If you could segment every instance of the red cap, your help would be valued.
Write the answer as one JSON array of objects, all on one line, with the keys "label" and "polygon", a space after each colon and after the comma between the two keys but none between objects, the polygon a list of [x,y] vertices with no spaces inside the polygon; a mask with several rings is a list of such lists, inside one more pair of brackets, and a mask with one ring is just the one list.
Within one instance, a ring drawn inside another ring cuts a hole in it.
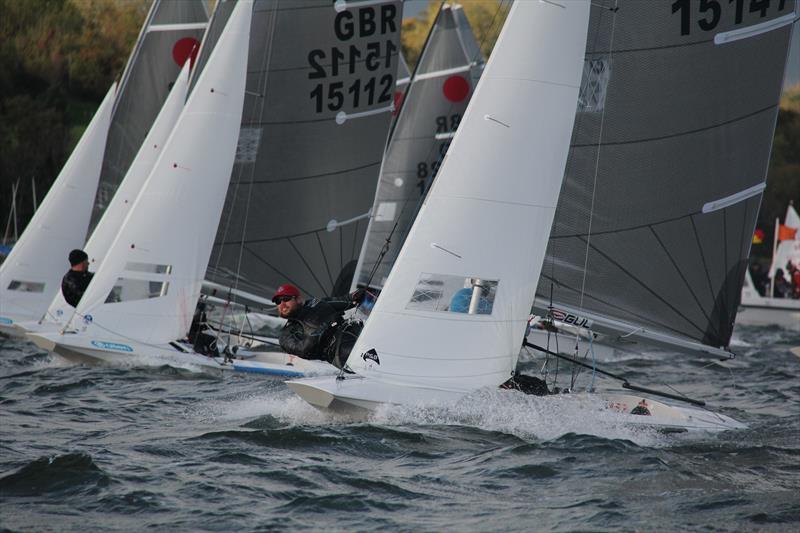
[{"label": "red cap", "polygon": [[295,286],[291,284],[285,284],[278,287],[275,293],[272,298],[273,303],[277,303],[276,299],[280,297],[285,296],[299,297],[300,293],[299,289]]}]

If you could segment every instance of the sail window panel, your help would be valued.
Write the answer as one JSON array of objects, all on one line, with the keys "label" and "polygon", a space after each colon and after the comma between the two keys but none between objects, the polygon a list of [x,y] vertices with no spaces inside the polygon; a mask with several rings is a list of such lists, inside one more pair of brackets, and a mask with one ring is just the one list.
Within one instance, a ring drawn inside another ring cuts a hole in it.
[{"label": "sail window panel", "polygon": [[172,265],[155,264],[138,262],[127,262],[124,268],[127,271],[148,273],[149,274],[163,274],[168,275],[172,273]]},{"label": "sail window panel", "polygon": [[32,293],[43,293],[45,288],[46,284],[42,282],[37,282],[22,280],[12,280],[9,284],[7,290],[14,291]]},{"label": "sail window panel", "polygon": [[166,296],[169,286],[169,282],[126,278],[119,277],[117,281],[105,300],[105,304],[117,303],[140,300],[152,299]]},{"label": "sail window panel", "polygon": [[258,153],[262,132],[262,128],[258,127],[253,127],[241,126],[236,152],[235,162],[240,164],[251,163],[255,163]]},{"label": "sail window panel", "polygon": [[447,312],[469,314],[491,315],[498,285],[498,280],[486,280],[479,278],[440,274],[422,273],[415,287],[414,293],[406,306],[407,310]]},{"label": "sail window panel", "polygon": [[605,100],[610,74],[611,64],[609,58],[587,59],[584,63],[583,76],[579,93],[578,112],[599,112],[603,110],[605,106]]}]

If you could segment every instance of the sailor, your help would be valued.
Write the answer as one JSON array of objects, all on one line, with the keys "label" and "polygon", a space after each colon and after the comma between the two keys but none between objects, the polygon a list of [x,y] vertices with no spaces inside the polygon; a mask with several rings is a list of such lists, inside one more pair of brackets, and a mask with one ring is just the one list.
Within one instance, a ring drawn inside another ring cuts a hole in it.
[{"label": "sailor", "polygon": [[71,266],[70,270],[63,276],[61,287],[62,293],[67,303],[73,307],[77,306],[94,274],[88,271],[89,265],[88,256],[83,250],[75,249],[69,253],[68,259]]},{"label": "sailor", "polygon": [[278,307],[279,316],[288,319],[279,336],[279,344],[285,352],[307,359],[324,360],[340,368],[344,365],[361,329],[361,323],[344,320],[343,313],[359,304],[364,299],[365,291],[360,288],[344,299],[330,298],[319,299],[315,297],[305,302],[298,288],[291,284],[284,284],[277,288],[272,300]]}]

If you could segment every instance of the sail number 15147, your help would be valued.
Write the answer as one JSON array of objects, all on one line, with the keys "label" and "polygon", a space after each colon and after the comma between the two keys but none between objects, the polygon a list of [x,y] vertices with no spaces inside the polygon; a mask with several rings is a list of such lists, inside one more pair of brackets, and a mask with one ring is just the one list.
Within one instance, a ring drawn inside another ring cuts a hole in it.
[{"label": "sail number 15147", "polygon": [[[711,31],[715,29],[722,19],[723,6],[725,3],[734,5],[734,16],[733,24],[737,25],[743,23],[746,5],[749,13],[759,13],[760,18],[765,18],[772,7],[780,11],[784,10],[786,6],[786,0],[698,0],[675,0],[672,4],[672,14],[678,14],[680,21],[681,35],[689,35],[693,27],[692,20],[696,15],[696,26],[703,31]],[[691,8],[694,4],[696,9]]]}]

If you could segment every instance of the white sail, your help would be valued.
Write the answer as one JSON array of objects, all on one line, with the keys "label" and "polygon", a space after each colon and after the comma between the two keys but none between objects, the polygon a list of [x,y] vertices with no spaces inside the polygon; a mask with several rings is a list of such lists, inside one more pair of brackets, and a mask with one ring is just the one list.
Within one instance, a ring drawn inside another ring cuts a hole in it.
[{"label": "white sail", "polygon": [[247,48],[253,2],[241,1],[237,6],[182,112],[143,188],[76,311],[93,336],[130,338],[146,343],[165,343],[184,336],[188,330],[210,254],[213,237],[219,220],[235,152],[242,112],[247,61]]},{"label": "white sail", "polygon": [[[123,181],[86,244],[84,250],[89,256],[90,270],[95,271],[103,261],[105,256],[142,187],[153,168],[169,135],[173,129],[184,105],[187,93],[191,61],[186,61],[158,115],[140,148]],[[41,322],[59,324],[65,323],[71,316],[73,309],[66,301],[59,289]]]},{"label": "white sail", "polygon": [[39,319],[60,288],[61,278],[69,267],[67,257],[70,250],[82,247],[89,223],[94,193],[97,188],[117,84],[113,83],[82,137],[9,256],[0,267],[0,325],[10,325],[16,322]]},{"label": "white sail", "polygon": [[[443,164],[359,340],[347,361],[354,372],[390,383],[464,392],[486,386],[498,386],[510,377],[516,363],[535,290],[563,176],[581,78],[590,4],[584,1],[561,4],[553,2],[516,2]],[[453,297],[463,289],[471,293],[463,312],[456,312]]]}]

